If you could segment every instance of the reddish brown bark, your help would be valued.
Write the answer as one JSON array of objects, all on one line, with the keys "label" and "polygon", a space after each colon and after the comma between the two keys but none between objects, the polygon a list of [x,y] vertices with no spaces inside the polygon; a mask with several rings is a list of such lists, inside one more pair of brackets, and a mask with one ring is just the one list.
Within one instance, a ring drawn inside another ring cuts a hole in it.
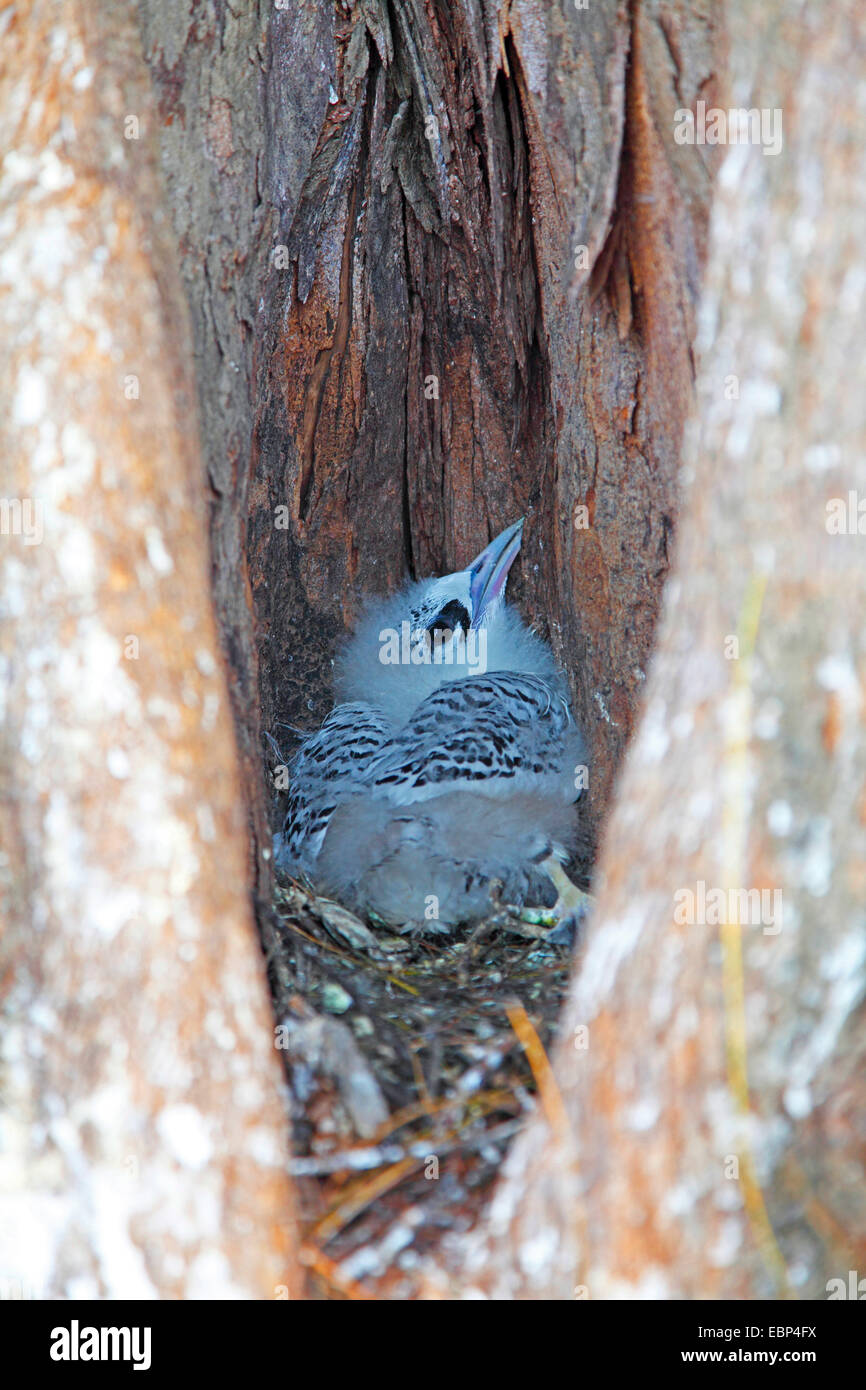
[{"label": "reddish brown bark", "polygon": [[[711,88],[718,44],[714,23],[687,3],[625,6],[601,0],[586,11],[534,3],[324,6],[312,0],[258,17],[216,15],[194,28],[155,0],[143,6],[145,37],[162,113],[164,164],[193,312],[209,472],[215,491],[212,532],[217,605],[234,676],[233,691],[256,841],[263,848],[261,732],[281,719],[312,727],[330,706],[330,656],[362,593],[391,589],[407,576],[456,567],[517,514],[529,514],[524,553],[510,586],[516,600],[552,641],[568,672],[594,764],[584,819],[591,839],[600,823],[643,685],[673,525],[677,451],[692,386],[690,350],[709,202],[708,168],[675,147],[666,112]],[[241,526],[249,514],[249,570],[261,699],[257,698]]]},{"label": "reddish brown bark", "polygon": [[[593,772],[585,819],[588,829],[598,826],[642,687],[673,526],[676,455],[693,382],[690,350],[709,196],[709,177],[701,161],[677,159],[669,123],[657,124],[679,83],[690,101],[712,74],[713,29],[687,7],[594,5],[592,15],[524,2],[498,11],[452,4],[365,8],[340,21],[333,33],[331,96],[298,205],[282,210],[278,242],[287,246],[286,269],[273,269],[263,292],[255,481],[250,500],[250,571],[260,638],[263,718],[269,727],[280,717],[308,724],[329,706],[331,646],[363,594],[391,588],[406,576],[455,569],[516,515],[530,515],[522,563],[511,583],[514,597],[552,641],[571,678],[578,714],[591,742]],[[293,18],[271,29],[271,59],[280,74]],[[288,528],[274,529],[275,508],[288,507]]]}]

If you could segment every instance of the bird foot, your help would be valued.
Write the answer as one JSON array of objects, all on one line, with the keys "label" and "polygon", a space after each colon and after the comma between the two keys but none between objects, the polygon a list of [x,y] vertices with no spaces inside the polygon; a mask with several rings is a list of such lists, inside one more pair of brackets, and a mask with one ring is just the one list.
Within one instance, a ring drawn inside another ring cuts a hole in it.
[{"label": "bird foot", "polygon": [[567,913],[581,914],[587,912],[594,901],[593,897],[573,884],[565,872],[560,862],[554,855],[551,855],[540,864],[557,889],[558,897],[552,911],[559,919]]},{"label": "bird foot", "polygon": [[593,897],[571,882],[558,859],[553,854],[540,863],[558,892],[557,900],[552,909],[522,909],[521,918],[535,925],[549,928],[546,939],[556,944],[572,945],[579,925],[594,903]]}]

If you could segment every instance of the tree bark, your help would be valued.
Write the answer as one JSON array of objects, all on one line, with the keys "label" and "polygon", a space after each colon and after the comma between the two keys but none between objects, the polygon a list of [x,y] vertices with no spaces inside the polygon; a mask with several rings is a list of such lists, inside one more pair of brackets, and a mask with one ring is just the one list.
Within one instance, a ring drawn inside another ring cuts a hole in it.
[{"label": "tree bark", "polygon": [[[866,241],[861,193],[866,172],[860,90],[866,41],[863,7],[844,3],[831,16],[791,0],[731,7],[731,92],[740,104],[783,111],[785,149],[774,159],[753,145],[722,150],[700,339],[699,410],[685,450],[683,506],[674,575],[668,584],[646,705],[607,831],[600,898],[566,1012],[554,1067],[563,1109],[540,1114],[512,1153],[487,1223],[462,1262],[463,1281],[506,1298],[823,1298],[863,1265],[866,1230],[864,1118],[866,946],[864,927],[864,704],[866,573],[855,503],[846,535],[833,532],[834,500],[866,496],[866,409],[860,379]],[[703,892],[764,889],[770,894],[756,923],[734,902],[719,925],[698,906]]]},{"label": "tree bark", "polygon": [[299,1289],[291,1255],[293,1220],[286,1173],[287,1135],[268,999],[248,893],[243,805],[226,682],[212,613],[189,326],[154,162],[153,111],[136,29],[116,6],[65,2],[20,6],[3,32],[0,292],[4,313],[2,443],[5,471],[0,566],[4,698],[2,824],[4,1177],[2,1270],[14,1293],[44,1297],[272,1297]]},{"label": "tree bark", "polygon": [[[643,686],[673,525],[677,450],[692,387],[691,342],[711,187],[705,162],[683,156],[659,115],[711,88],[718,40],[713,21],[687,3],[624,5],[600,0],[588,11],[533,3],[390,3],[266,5],[239,18],[214,6],[198,24],[159,0],[142,0],[143,28],[162,115],[163,163],[192,306],[209,474],[213,488],[212,536],[217,607],[232,669],[247,792],[259,851],[270,843],[263,817],[261,733],[284,721],[313,728],[331,705],[331,654],[363,595],[392,589],[407,577],[456,568],[517,515],[529,514],[525,547],[509,589],[566,666],[593,759],[583,823],[591,843],[603,815]],[[259,857],[260,904],[268,898],[267,865]],[[260,701],[251,682],[258,661]]]}]

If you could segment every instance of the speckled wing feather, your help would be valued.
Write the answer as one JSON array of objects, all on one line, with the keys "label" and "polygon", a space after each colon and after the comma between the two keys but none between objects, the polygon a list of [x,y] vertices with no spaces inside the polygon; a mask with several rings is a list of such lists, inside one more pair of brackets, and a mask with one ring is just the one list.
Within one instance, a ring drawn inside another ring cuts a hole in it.
[{"label": "speckled wing feather", "polygon": [[576,734],[565,697],[539,677],[524,674],[494,673],[447,683],[422,702],[406,722],[372,757],[361,779],[372,796],[384,797],[395,805],[409,805],[461,788],[483,789],[486,795],[511,795],[541,781],[562,779],[568,792],[574,772],[567,764]]},{"label": "speckled wing feather", "polygon": [[518,902],[551,886],[536,866],[545,855],[563,853],[573,833],[574,767],[583,757],[583,745],[560,686],[535,675],[499,672],[449,682],[421,701],[399,728],[392,725],[378,708],[358,702],[338,705],[317,734],[304,742],[291,767],[292,791],[284,833],[275,844],[278,868],[305,872],[348,905],[370,909],[394,923],[423,917],[435,898],[439,928],[485,913],[493,878],[504,884],[507,901]]},{"label": "speckled wing feather", "polygon": [[360,702],[347,702],[335,707],[316,733],[305,739],[289,766],[290,790],[283,832],[275,846],[278,867],[311,872],[336,805],[355,793],[362,784],[373,759],[393,732],[391,724],[377,708]]}]

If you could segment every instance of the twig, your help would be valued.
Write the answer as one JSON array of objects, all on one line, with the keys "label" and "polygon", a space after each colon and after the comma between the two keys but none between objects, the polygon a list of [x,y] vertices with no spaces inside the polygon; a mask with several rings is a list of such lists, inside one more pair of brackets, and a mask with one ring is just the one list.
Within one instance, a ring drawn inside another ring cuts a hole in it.
[{"label": "twig", "polygon": [[549,1060],[536,1030],[522,1004],[516,1002],[505,1006],[509,1021],[525,1053],[537,1085],[542,1108],[552,1131],[560,1143],[566,1143],[571,1135],[566,1109]]},{"label": "twig", "polygon": [[351,1301],[376,1301],[375,1296],[356,1281],[346,1278],[341,1272],[338,1264],[327,1256],[315,1246],[305,1242],[300,1248],[298,1253],[300,1261],[326,1281],[330,1286],[345,1294]]},{"label": "twig", "polygon": [[[394,1143],[354,1149],[345,1149],[329,1155],[293,1157],[288,1164],[291,1176],[328,1176],[343,1170],[365,1171],[396,1164],[409,1160],[414,1164],[431,1156],[433,1140],[428,1138],[402,1145]],[[449,1139],[435,1142],[435,1154],[439,1156],[463,1148],[473,1151],[508,1138],[524,1124],[522,1117],[501,1124],[478,1135],[468,1137],[453,1133]]]}]

